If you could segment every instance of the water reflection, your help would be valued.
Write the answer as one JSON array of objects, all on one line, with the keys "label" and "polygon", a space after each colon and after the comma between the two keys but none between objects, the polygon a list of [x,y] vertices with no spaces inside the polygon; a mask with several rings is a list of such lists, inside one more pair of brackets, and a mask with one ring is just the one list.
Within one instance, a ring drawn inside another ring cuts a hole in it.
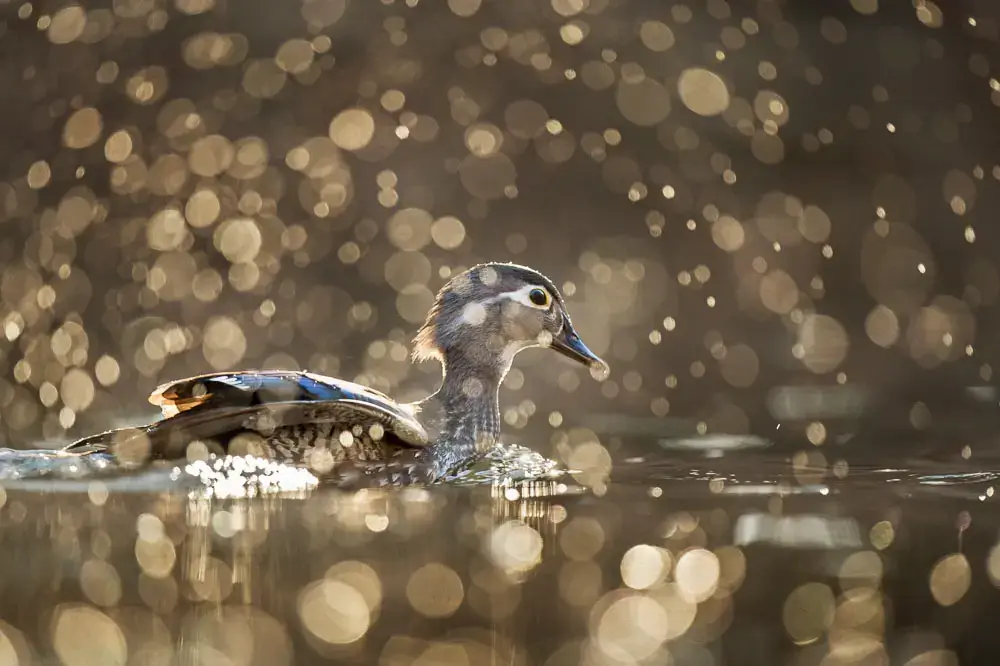
[{"label": "water reflection", "polygon": [[[114,489],[118,478],[8,482],[0,496],[0,566],[19,575],[0,577],[0,664],[41,664],[56,657],[66,664],[304,664],[329,660],[361,664],[708,664],[957,664],[963,650],[992,641],[985,607],[1000,581],[1000,553],[995,544],[1000,521],[990,506],[996,472],[873,467],[819,484],[795,484],[787,458],[753,450],[725,456],[619,461],[609,481],[586,487],[579,472],[548,467],[542,474],[519,479],[481,470],[436,488],[368,489],[350,493],[306,483],[297,489],[234,484],[222,465],[195,464],[157,472],[177,484],[184,469],[203,483],[180,493],[133,485],[130,493]],[[245,479],[275,473],[265,463],[229,461],[229,472]],[[758,646],[752,659],[743,654],[750,644]]]},{"label": "water reflection", "polygon": [[[0,664],[215,664],[342,663],[404,665],[540,664],[544,666],[649,664],[942,665],[973,663],[996,642],[989,612],[1000,587],[1000,520],[994,506],[1000,459],[990,448],[992,405],[965,391],[975,405],[921,403],[938,416],[922,430],[911,427],[909,402],[854,414],[852,410],[786,420],[768,437],[716,433],[698,438],[696,422],[593,416],[552,436],[553,459],[511,444],[437,486],[339,491],[306,470],[250,457],[216,457],[124,470],[112,456],[69,456],[46,451],[0,452],[0,567],[18,574],[0,578]],[[805,391],[808,404],[823,402],[821,392]],[[798,403],[787,392],[783,404],[794,411]],[[965,408],[983,417],[965,422]],[[899,428],[893,409],[907,416]]]}]

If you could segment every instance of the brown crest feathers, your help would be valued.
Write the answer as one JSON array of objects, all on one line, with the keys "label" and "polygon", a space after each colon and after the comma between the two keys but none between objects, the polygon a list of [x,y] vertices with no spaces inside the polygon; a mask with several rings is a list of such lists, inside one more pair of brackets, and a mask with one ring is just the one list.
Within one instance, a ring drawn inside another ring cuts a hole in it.
[{"label": "brown crest feathers", "polygon": [[418,331],[413,340],[412,359],[416,362],[431,360],[440,360],[441,356],[436,333],[436,321],[441,311],[444,292],[448,285],[444,286],[436,296],[435,301],[428,313],[424,323]]}]

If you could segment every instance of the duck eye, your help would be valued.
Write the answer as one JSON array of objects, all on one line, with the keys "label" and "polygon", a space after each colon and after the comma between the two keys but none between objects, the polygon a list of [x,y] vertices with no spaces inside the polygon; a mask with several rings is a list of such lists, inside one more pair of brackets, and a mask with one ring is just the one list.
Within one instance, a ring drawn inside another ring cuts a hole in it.
[{"label": "duck eye", "polygon": [[529,300],[535,305],[541,307],[545,307],[549,305],[550,298],[548,292],[540,288],[534,288],[528,293]]}]

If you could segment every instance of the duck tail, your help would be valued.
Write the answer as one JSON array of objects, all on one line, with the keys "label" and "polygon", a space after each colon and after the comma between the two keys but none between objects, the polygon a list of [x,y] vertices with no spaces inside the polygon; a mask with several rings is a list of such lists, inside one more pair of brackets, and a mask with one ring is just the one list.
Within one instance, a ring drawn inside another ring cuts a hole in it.
[{"label": "duck tail", "polygon": [[106,452],[110,450],[114,441],[116,435],[123,431],[119,429],[115,429],[99,433],[82,438],[64,447],[60,452],[70,454],[79,454],[81,455],[98,452]]}]

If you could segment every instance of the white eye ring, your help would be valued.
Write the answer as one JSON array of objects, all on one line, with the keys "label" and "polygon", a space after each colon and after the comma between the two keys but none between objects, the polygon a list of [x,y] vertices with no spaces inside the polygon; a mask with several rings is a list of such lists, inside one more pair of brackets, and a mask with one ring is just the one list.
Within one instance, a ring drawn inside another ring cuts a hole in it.
[{"label": "white eye ring", "polygon": [[[551,293],[543,287],[535,285],[526,285],[515,291],[502,293],[490,299],[491,302],[502,299],[507,299],[529,308],[539,310],[547,310],[553,305],[553,298]],[[544,297],[544,304],[540,298],[538,303],[532,300],[532,296],[536,297],[540,296]]]}]

